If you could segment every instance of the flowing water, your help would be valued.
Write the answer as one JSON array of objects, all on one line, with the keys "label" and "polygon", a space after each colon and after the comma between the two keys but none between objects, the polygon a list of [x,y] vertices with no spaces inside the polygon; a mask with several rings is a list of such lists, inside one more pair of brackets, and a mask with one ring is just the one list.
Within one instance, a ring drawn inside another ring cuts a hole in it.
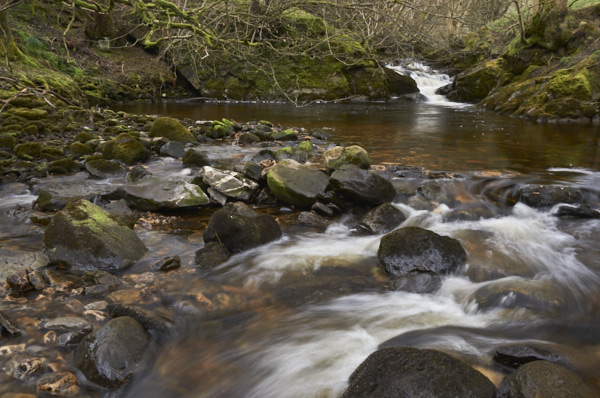
[{"label": "flowing water", "polygon": [[[238,121],[263,120],[306,128],[331,128],[337,143],[364,145],[375,163],[397,165],[396,182],[412,193],[427,173],[446,176],[438,181],[450,198],[429,210],[417,210],[401,199],[395,204],[408,218],[401,226],[415,225],[459,239],[469,254],[466,267],[456,275],[444,277],[439,291],[422,295],[388,290],[386,277],[378,271],[376,254],[381,236],[365,236],[357,232],[352,217],[341,218],[322,232],[294,227],[294,214],[284,209],[268,209],[284,227],[283,239],[237,255],[214,270],[195,270],[192,263],[195,250],[202,246],[202,233],[209,215],[199,211],[176,215],[161,228],[135,227],[150,250],[149,256],[127,272],[144,273],[156,259],[172,255],[182,256],[182,269],[160,278],[165,298],[150,307],[168,308],[176,322],[171,332],[154,347],[143,368],[126,387],[124,397],[337,397],[343,392],[351,372],[382,343],[443,350],[473,365],[498,384],[503,375],[490,358],[499,346],[529,343],[556,351],[590,383],[600,387],[600,294],[600,221],[556,218],[556,209],[535,209],[509,200],[518,186],[529,183],[551,183],[577,187],[590,191],[592,207],[599,208],[597,193],[600,187],[600,134],[592,127],[539,125],[482,111],[470,105],[446,103],[429,90],[427,103],[314,104],[298,108],[287,104],[242,103],[171,103],[124,106],[127,112],[161,114],[202,120],[226,118]],[[36,247],[41,232],[11,217],[11,228],[3,228],[3,239],[20,248]],[[477,290],[499,283],[517,287],[500,297],[495,307],[478,306],[475,299]],[[32,200],[33,194],[19,184],[1,190],[3,210]],[[491,217],[468,221],[450,217],[453,211],[479,206],[490,210]],[[161,160],[148,165],[156,173],[170,175],[183,172],[176,161]],[[551,286],[524,303],[518,301],[519,286]],[[212,157],[247,156],[239,147],[210,147]]]}]

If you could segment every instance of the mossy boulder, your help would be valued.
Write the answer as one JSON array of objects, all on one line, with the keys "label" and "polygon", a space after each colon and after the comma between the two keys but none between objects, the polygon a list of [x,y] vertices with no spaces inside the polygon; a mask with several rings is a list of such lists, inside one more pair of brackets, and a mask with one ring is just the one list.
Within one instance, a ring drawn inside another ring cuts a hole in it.
[{"label": "mossy boulder", "polygon": [[215,242],[224,244],[230,252],[235,253],[241,252],[262,245],[280,238],[282,233],[278,223],[272,216],[258,213],[243,203],[236,203],[227,205],[213,214],[204,233],[204,240],[206,243]]},{"label": "mossy boulder", "polygon": [[80,200],[71,203],[53,217],[51,222],[44,231],[43,242],[47,254],[52,263],[67,267],[76,270],[92,270],[96,269],[109,270],[119,270],[127,267],[143,257],[148,250],[143,243],[132,230],[117,223],[107,211],[86,200]]},{"label": "mossy boulder", "polygon": [[412,271],[427,272],[446,274],[457,271],[459,267],[463,265],[468,256],[459,241],[447,236],[442,236],[428,230],[418,227],[404,227],[396,230],[386,235],[381,239],[377,254],[380,265],[385,273],[393,277],[399,277],[407,274]]},{"label": "mossy boulder", "polygon": [[273,195],[283,202],[301,208],[308,208],[316,202],[318,195],[324,193],[329,181],[327,175],[321,171],[305,166],[291,159],[285,159],[274,166],[267,172],[267,183]]},{"label": "mossy boulder", "polygon": [[15,108],[11,108],[8,112],[11,114],[30,120],[39,120],[48,117],[48,111],[40,108],[32,108],[34,109],[17,107]]},{"label": "mossy boulder", "polygon": [[13,150],[13,149],[16,145],[17,141],[14,135],[13,134],[3,133],[5,134],[0,134],[0,149],[4,149]]},{"label": "mossy boulder", "polygon": [[94,139],[95,139],[94,135],[91,133],[87,131],[80,131],[75,137],[75,141],[82,143],[86,143]]},{"label": "mossy boulder", "polygon": [[285,129],[285,130],[274,132],[271,136],[273,140],[288,141],[296,141],[298,138],[296,134],[293,129]]},{"label": "mossy boulder", "polygon": [[20,159],[30,160],[35,158],[39,158],[42,149],[42,145],[37,142],[26,142],[28,143],[17,144],[14,148],[15,153]]},{"label": "mossy boulder", "polygon": [[191,148],[185,152],[182,158],[182,163],[184,167],[196,167],[200,168],[206,166],[210,166],[212,163],[209,158],[206,152],[202,151],[198,149]]},{"label": "mossy boulder", "polygon": [[408,347],[389,347],[380,349],[369,356],[353,373],[349,379],[349,386],[341,398],[371,398],[396,397],[415,398],[419,397],[438,398],[456,397],[467,398],[494,398],[496,394],[496,389],[492,382],[475,369],[445,353],[433,350]]},{"label": "mossy boulder", "polygon": [[62,159],[58,159],[48,163],[48,172],[52,174],[65,174],[80,170],[80,165],[71,158],[64,158]]},{"label": "mossy boulder", "polygon": [[94,153],[94,147],[91,145],[83,143],[77,141],[72,143],[69,147],[70,151],[75,155],[80,156],[89,155]]},{"label": "mossy boulder", "polygon": [[467,102],[478,102],[483,99],[497,86],[502,75],[501,60],[497,60],[489,61],[481,65],[477,65],[463,72],[457,76],[454,82],[454,87],[459,100]]},{"label": "mossy boulder", "polygon": [[121,133],[113,140],[106,142],[102,150],[103,157],[108,160],[114,159],[127,165],[133,165],[138,162],[143,162],[149,159],[150,155],[150,151],[137,139],[125,133]]},{"label": "mossy boulder", "polygon": [[81,371],[88,380],[106,388],[115,388],[124,384],[140,367],[142,357],[150,341],[150,336],[139,322],[128,316],[121,316],[111,320],[97,330],[86,336],[78,345],[73,353],[73,366]]},{"label": "mossy boulder", "polygon": [[328,172],[331,172],[340,168],[345,165],[354,165],[362,169],[370,169],[371,161],[367,151],[363,148],[354,144],[353,146],[345,147],[337,146],[328,150],[323,153],[323,159],[326,165]]},{"label": "mossy boulder", "polygon": [[163,137],[168,139],[171,141],[177,141],[183,143],[193,143],[197,142],[196,138],[191,133],[187,127],[186,127],[177,120],[169,117],[160,117],[155,120],[150,129],[149,133],[150,137]]}]

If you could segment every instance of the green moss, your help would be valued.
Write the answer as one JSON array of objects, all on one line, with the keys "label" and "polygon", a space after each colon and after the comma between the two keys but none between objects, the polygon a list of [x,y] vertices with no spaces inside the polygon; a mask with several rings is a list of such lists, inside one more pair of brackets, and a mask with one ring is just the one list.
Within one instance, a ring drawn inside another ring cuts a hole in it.
[{"label": "green moss", "polygon": [[585,70],[578,73],[571,69],[564,69],[554,73],[546,88],[548,92],[553,98],[560,97],[570,97],[582,100],[590,100],[592,95],[592,89],[589,80],[589,71]]},{"label": "green moss", "polygon": [[190,131],[177,120],[169,117],[160,117],[155,120],[149,132],[150,137],[164,137],[172,141],[177,141],[183,143],[193,143],[197,142],[196,138],[192,135]]},{"label": "green moss", "polygon": [[0,134],[0,148],[5,149],[13,150],[13,149],[16,145],[16,139],[14,135],[13,134],[3,133],[5,134]]},{"label": "green moss", "polygon": [[94,153],[94,149],[93,146],[76,141],[71,144],[69,148],[72,153],[79,156],[88,155]]},{"label": "green moss", "polygon": [[136,163],[145,161],[150,157],[150,153],[141,142],[127,134],[121,134],[115,139],[106,143],[102,150],[103,157],[108,160],[113,159],[117,160],[128,165],[132,165]]},{"label": "green moss", "polygon": [[321,35],[325,33],[327,29],[326,23],[323,19],[298,8],[293,7],[286,10],[282,13],[283,23],[289,30],[293,29],[297,29],[303,32],[314,35]]},{"label": "green moss", "polygon": [[41,153],[42,145],[37,142],[29,142],[25,143],[19,144],[14,147],[15,154],[21,159],[30,160],[34,158],[38,158]]},{"label": "green moss", "polygon": [[301,151],[309,153],[312,153],[314,148],[312,143],[310,141],[306,140],[306,141],[301,142],[296,148],[297,151]]},{"label": "green moss", "polygon": [[8,112],[12,114],[29,120],[37,120],[45,118],[48,116],[48,112],[46,110],[38,108],[31,109],[27,108],[11,108]]}]

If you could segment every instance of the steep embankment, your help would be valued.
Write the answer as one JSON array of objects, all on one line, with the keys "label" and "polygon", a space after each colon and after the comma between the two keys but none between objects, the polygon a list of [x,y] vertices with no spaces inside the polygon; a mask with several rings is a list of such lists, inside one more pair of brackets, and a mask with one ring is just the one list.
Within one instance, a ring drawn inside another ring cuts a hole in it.
[{"label": "steep embankment", "polygon": [[[452,86],[446,88],[448,95],[456,100],[478,103],[482,107],[506,114],[533,119],[542,122],[575,122],[585,124],[600,123],[600,52],[600,5],[580,10],[560,13],[548,12],[536,15],[526,27],[524,42],[518,33],[498,56],[483,58],[458,74]],[[485,40],[489,32],[484,30],[478,40]]]}]

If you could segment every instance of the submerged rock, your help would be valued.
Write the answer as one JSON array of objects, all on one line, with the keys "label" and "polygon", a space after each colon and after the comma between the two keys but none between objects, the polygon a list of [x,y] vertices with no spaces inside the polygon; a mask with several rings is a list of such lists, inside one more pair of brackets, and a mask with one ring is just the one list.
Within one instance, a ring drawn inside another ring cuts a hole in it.
[{"label": "submerged rock", "polygon": [[127,316],[123,316],[111,320],[99,329],[91,333],[78,345],[73,354],[73,366],[83,372],[87,379],[103,387],[114,388],[118,387],[127,381],[139,367],[139,363],[148,345],[150,339],[148,334],[139,322]]},{"label": "submerged rock", "polygon": [[127,267],[142,257],[147,252],[147,248],[132,230],[119,224],[111,218],[107,211],[85,200],[81,200],[70,204],[63,210],[55,215],[44,231],[43,242],[49,259],[54,263],[78,270],[91,270],[95,269],[116,270]]},{"label": "submerged rock", "polygon": [[349,380],[349,387],[341,397],[346,398],[418,398],[422,397],[433,398],[449,398],[453,397],[470,398],[494,398],[496,390],[492,382],[482,374],[471,367],[445,353],[433,350],[424,350],[408,347],[387,347],[379,350],[372,354],[354,371]]},{"label": "submerged rock", "polygon": [[557,284],[547,280],[530,280],[514,277],[510,277],[487,284],[479,288],[471,295],[470,300],[474,300],[478,304],[479,308],[484,310],[496,307],[509,308],[523,308],[537,312],[548,313],[552,313],[564,311],[568,305],[563,291],[559,290]]},{"label": "submerged rock", "polygon": [[63,183],[46,183],[39,187],[36,203],[37,208],[42,211],[48,212],[61,210],[70,202],[82,199],[93,201],[95,197],[109,193],[109,189],[105,186],[98,184],[86,182],[65,182]]},{"label": "submerged rock", "polygon": [[69,397],[78,395],[80,391],[79,384],[76,376],[70,372],[57,372],[44,375],[36,381],[36,388],[38,392],[43,394],[45,393],[54,396],[58,396]]},{"label": "submerged rock", "polygon": [[513,373],[504,379],[498,390],[498,398],[505,398],[529,397],[550,398],[555,397],[568,398],[589,398],[598,397],[598,391],[594,391],[586,385],[582,378],[576,374],[561,366],[547,361],[535,361],[526,364],[520,367]]},{"label": "submerged rock", "polygon": [[151,176],[145,176],[139,181],[133,184],[122,186],[118,190],[122,195],[129,206],[135,209],[145,211],[151,211],[182,208],[206,205],[209,203],[209,199],[199,186],[190,183],[183,180],[169,180]]},{"label": "submerged rock", "polygon": [[557,352],[551,351],[547,349],[530,345],[515,345],[513,346],[507,346],[498,348],[495,352],[493,358],[494,361],[506,367],[515,369],[527,363],[540,360],[545,360],[554,363],[563,365],[570,364],[564,356]]},{"label": "submerged rock", "polygon": [[359,205],[365,205],[374,206],[393,201],[396,195],[395,189],[391,182],[380,176],[367,170],[363,170],[352,166],[345,166],[333,172],[330,178],[330,184],[332,189],[341,196]]},{"label": "submerged rock", "polygon": [[226,245],[221,243],[215,242],[208,242],[205,246],[198,250],[195,254],[195,265],[201,268],[212,268],[217,266],[225,262],[230,258],[232,253],[229,251]]},{"label": "submerged rock", "polygon": [[403,291],[420,294],[427,294],[438,290],[441,285],[441,277],[435,273],[429,272],[423,272],[414,271],[397,278],[392,279],[390,282],[390,288],[395,291]]},{"label": "submerged rock", "polygon": [[280,238],[282,234],[279,224],[272,216],[258,213],[243,203],[236,203],[227,205],[213,214],[204,233],[204,242],[216,242],[224,244],[230,252],[235,253],[241,252],[275,240]]},{"label": "submerged rock", "polygon": [[454,272],[465,262],[467,255],[460,242],[455,239],[437,234],[431,231],[418,227],[405,227],[396,230],[384,236],[381,240],[378,252],[378,258],[383,269],[388,275],[395,277],[402,276],[412,271],[440,273],[444,274]]},{"label": "submerged rock", "polygon": [[290,159],[285,159],[274,166],[268,171],[267,178],[267,182],[272,194],[284,203],[302,208],[308,208],[316,202],[318,195],[324,193],[329,181],[327,175],[321,171],[310,168]]}]

